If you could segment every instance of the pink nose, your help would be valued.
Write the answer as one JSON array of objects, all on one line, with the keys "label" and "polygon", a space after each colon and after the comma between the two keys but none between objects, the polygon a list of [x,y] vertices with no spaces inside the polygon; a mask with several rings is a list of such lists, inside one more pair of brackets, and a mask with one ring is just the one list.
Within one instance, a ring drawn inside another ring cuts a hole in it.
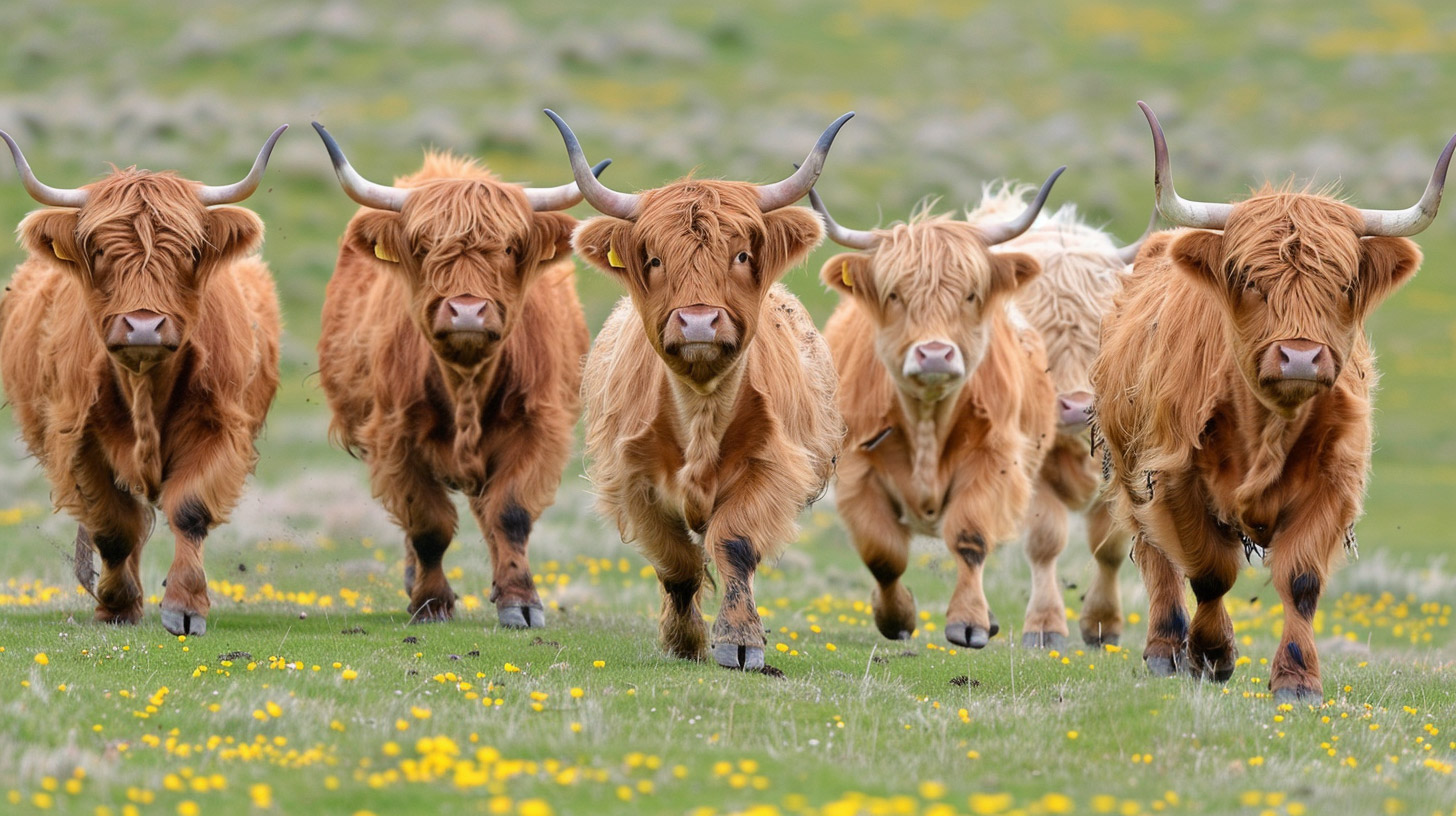
[{"label": "pink nose", "polygon": [[1320,357],[1325,351],[1323,346],[1312,344],[1306,345],[1280,344],[1280,372],[1284,379],[1300,379],[1313,380],[1318,379]]},{"label": "pink nose", "polygon": [[107,345],[112,348],[135,347],[158,347],[175,348],[179,341],[174,325],[164,315],[148,310],[137,310],[114,317],[107,334]]},{"label": "pink nose", "polygon": [[919,373],[926,374],[949,374],[956,373],[956,346],[937,341],[918,344],[914,349],[914,357],[919,369]]},{"label": "pink nose", "polygon": [[1091,394],[1079,391],[1058,395],[1058,413],[1060,423],[1064,425],[1081,425],[1086,424],[1090,416],[1093,399]]},{"label": "pink nose", "polygon": [[716,340],[717,330],[716,325],[720,317],[720,310],[712,307],[695,306],[676,309],[675,318],[678,322],[681,333],[685,342],[695,343],[699,342],[710,343]]},{"label": "pink nose", "polygon": [[469,332],[483,332],[487,330],[486,322],[487,310],[491,302],[487,299],[471,296],[460,296],[447,299],[441,305],[436,316],[436,328],[440,331]]}]

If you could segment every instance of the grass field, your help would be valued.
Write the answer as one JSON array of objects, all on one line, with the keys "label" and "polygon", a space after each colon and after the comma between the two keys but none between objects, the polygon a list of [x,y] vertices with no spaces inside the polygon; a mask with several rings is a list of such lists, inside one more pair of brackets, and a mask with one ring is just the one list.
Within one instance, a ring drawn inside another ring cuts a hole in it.
[{"label": "grass field", "polygon": [[[567,180],[563,149],[540,108],[562,112],[594,158],[616,158],[606,180],[622,190],[652,186],[687,172],[766,181],[786,173],[834,115],[857,109],[833,150],[820,189],[842,222],[862,227],[903,217],[925,195],[961,207],[998,176],[1039,179],[1060,163],[1072,166],[1053,194],[1129,240],[1147,219],[1151,150],[1133,101],[1146,98],[1164,119],[1184,195],[1231,199],[1267,178],[1336,181],[1358,206],[1401,207],[1414,200],[1456,121],[1456,7],[1391,0],[1305,4],[1207,0],[1178,11],[1152,0],[894,3],[875,0],[699,5],[444,2],[319,4],[14,0],[0,8],[0,126],[18,138],[43,181],[69,187],[131,162],[221,184],[239,177],[271,128],[291,122],[253,207],[265,220],[287,321],[284,379],[249,495],[207,546],[214,609],[205,638],[166,636],[153,604],[137,629],[98,628],[69,574],[73,521],[50,514],[46,484],[17,441],[10,412],[0,412],[0,543],[0,695],[0,811],[93,814],[699,812],[854,814],[1055,813],[1456,814],[1456,566],[1450,558],[1456,525],[1456,214],[1446,211],[1423,237],[1425,270],[1370,321],[1384,371],[1372,485],[1358,560],[1339,572],[1316,620],[1329,702],[1322,709],[1278,710],[1265,692],[1282,613],[1265,571],[1249,567],[1230,600],[1244,661],[1227,686],[1149,679],[1138,657],[1146,625],[1135,620],[1120,650],[1048,654],[1012,648],[1014,630],[977,654],[948,648],[939,631],[954,572],[938,543],[919,541],[910,581],[925,615],[909,645],[881,640],[865,608],[871,582],[834,518],[832,496],[804,516],[802,538],[758,583],[775,675],[746,676],[665,659],[655,646],[656,587],[641,558],[594,515],[578,461],[532,539],[532,561],[551,615],[544,633],[496,630],[483,543],[468,525],[446,561],[462,601],[454,624],[406,626],[399,534],[369,497],[362,466],[326,444],[327,412],[313,372],[320,300],[350,205],[306,121],[322,120],[372,179],[410,172],[427,143],[477,154],[506,178],[553,184]],[[988,594],[1002,621],[1018,621],[1029,580],[1019,547],[1005,547],[988,563]],[[834,303],[816,280],[828,247],[786,280],[822,322]],[[1059,571],[1073,613],[1093,573],[1078,531]],[[578,279],[594,329],[618,293],[611,282],[585,269]],[[160,595],[171,538],[161,524],[142,566],[148,592]],[[13,224],[35,205],[0,171],[0,223]],[[1146,601],[1130,564],[1122,582],[1128,611],[1145,615]],[[4,245],[0,268],[21,256]]]}]

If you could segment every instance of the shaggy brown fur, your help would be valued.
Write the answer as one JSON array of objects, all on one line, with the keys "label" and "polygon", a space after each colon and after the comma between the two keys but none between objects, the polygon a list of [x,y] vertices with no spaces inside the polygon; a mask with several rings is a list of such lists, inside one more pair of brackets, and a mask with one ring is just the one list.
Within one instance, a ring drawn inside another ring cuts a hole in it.
[{"label": "shaggy brown fur", "polygon": [[[520,186],[503,183],[469,159],[431,153],[420,172],[396,181],[396,186],[413,189],[401,212],[361,208],[346,228],[335,273],[327,286],[319,351],[322,384],[334,414],[331,432],[336,441],[368,461],[374,494],[406,533],[406,588],[415,620],[442,620],[452,617],[455,597],[443,571],[442,558],[457,529],[457,514],[448,491],[463,491],[486,539],[493,567],[492,598],[504,626],[544,626],[544,614],[528,565],[527,542],[532,524],[552,501],[568,458],[579,402],[580,360],[590,342],[576,288],[568,241],[576,220],[561,212],[533,212]],[[435,330],[436,315],[448,299],[465,296],[484,299],[489,339],[471,343]]]},{"label": "shaggy brown fur", "polygon": [[[1016,537],[1024,527],[1037,473],[1054,437],[1054,394],[1041,341],[1010,303],[1016,291],[1041,271],[1036,259],[1021,253],[991,254],[974,225],[922,213],[908,223],[877,231],[879,242],[873,250],[836,255],[822,267],[821,279],[842,294],[825,332],[840,378],[839,403],[849,430],[838,470],[837,504],[855,545],[877,583],[872,605],[879,630],[889,638],[908,637],[916,627],[914,599],[899,580],[906,569],[911,533],[943,536],[958,565],[959,578],[947,612],[946,637],[953,643],[979,648],[998,630],[982,589],[982,566],[992,546]],[[1048,554],[1028,549],[1036,579],[1024,631],[1037,634],[1067,631],[1060,593]],[[951,344],[964,362],[965,377],[932,391],[903,373],[903,361],[927,340]]]},{"label": "shaggy brown fur", "polygon": [[[589,262],[623,282],[629,292],[608,319],[587,360],[582,391],[586,405],[588,471],[604,513],[616,522],[625,541],[635,541],[655,567],[664,591],[660,629],[664,648],[672,655],[702,660],[708,640],[698,601],[705,577],[705,552],[692,538],[700,536],[723,584],[722,606],[713,628],[714,654],[724,666],[750,668],[761,665],[765,636],[753,596],[753,575],[760,560],[776,558],[795,535],[798,510],[823,491],[844,431],[834,405],[835,378],[827,350],[803,307],[777,280],[819,242],[823,228],[813,212],[795,206],[761,213],[755,186],[736,182],[685,180],[643,194],[635,222],[602,216],[586,222],[576,232],[575,249]],[[677,310],[697,306],[718,308],[720,316],[711,350],[691,349],[678,342]],[[611,250],[624,267],[612,266]]]},{"label": "shaggy brown fur", "polygon": [[[234,207],[205,208],[199,203],[196,185],[173,174],[121,169],[87,187],[90,199],[82,209],[41,209],[29,215],[17,230],[29,256],[18,268],[0,307],[0,369],[25,442],[46,470],[56,507],[78,518],[76,576],[95,593],[97,620],[138,623],[144,610],[138,558],[153,526],[153,505],[161,507],[175,535],[176,549],[161,605],[164,626],[175,634],[202,634],[210,606],[202,560],[204,536],[229,516],[257,459],[253,444],[278,385],[279,310],[272,276],[255,255],[264,227],[253,212]],[[105,337],[117,316],[143,309],[164,316],[181,338],[176,350],[135,371],[108,352]],[[93,548],[103,561],[100,582],[91,588]]]},{"label": "shaggy brown fur", "polygon": [[[1090,369],[1097,350],[1101,317],[1110,310],[1126,268],[1109,234],[1085,224],[1069,203],[1050,215],[1039,219],[1026,233],[996,247],[994,251],[1025,252],[1040,261],[1043,272],[1018,291],[1015,302],[1044,341],[1059,402],[1081,405],[1091,400]],[[1086,418],[1074,409],[1075,422],[1059,421],[1057,435],[1040,471],[1036,494],[1056,500],[1036,499],[1030,521],[1030,550],[1060,553],[1066,546],[1069,510],[1085,514],[1088,544],[1096,562],[1097,572],[1086,594],[1080,617],[1081,636],[1088,645],[1119,644],[1124,622],[1117,575],[1129,552],[1131,532],[1113,520],[1110,502],[1099,493],[1099,465],[1092,453]],[[1034,187],[1003,185],[999,189],[985,188],[982,202],[966,217],[973,223],[1000,223],[1022,212]]]},{"label": "shaggy brown fur", "polygon": [[[1269,680],[1278,700],[1317,700],[1323,692],[1311,624],[1320,592],[1361,511],[1371,447],[1370,399],[1377,375],[1362,324],[1374,307],[1415,272],[1422,257],[1414,244],[1405,238],[1358,237],[1363,220],[1354,208],[1323,195],[1266,189],[1235,207],[1223,232],[1181,230],[1156,235],[1143,247],[1125,291],[1106,321],[1092,379],[1098,395],[1096,418],[1108,445],[1119,514],[1139,531],[1134,553],[1149,589],[1151,627],[1144,658],[1160,674],[1185,666],[1220,680],[1231,676],[1237,652],[1222,598],[1235,579],[1244,548],[1268,547],[1274,585],[1285,606],[1284,630]],[[1297,339],[1322,344],[1333,359],[1333,384],[1279,381],[1261,370],[1276,344]],[[1186,576],[1198,599],[1190,629],[1181,586]]]}]

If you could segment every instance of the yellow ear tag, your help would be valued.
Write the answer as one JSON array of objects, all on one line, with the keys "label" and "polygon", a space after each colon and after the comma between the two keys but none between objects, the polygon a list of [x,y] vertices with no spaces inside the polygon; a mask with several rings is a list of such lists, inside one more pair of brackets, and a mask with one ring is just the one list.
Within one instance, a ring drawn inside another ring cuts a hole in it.
[{"label": "yellow ear tag", "polygon": [[853,283],[851,274],[849,268],[848,261],[843,261],[841,269],[841,275],[843,283],[848,287],[853,288]]},{"label": "yellow ear tag", "polygon": [[65,254],[58,243],[52,242],[51,247],[56,258],[64,261],[75,262],[75,259]]},{"label": "yellow ear tag", "polygon": [[390,254],[383,248],[382,244],[376,243],[374,246],[374,254],[381,260],[392,263],[398,263],[400,259]]},{"label": "yellow ear tag", "polygon": [[614,268],[625,268],[625,265],[615,251],[614,247],[609,245],[609,250],[607,256],[608,264]]}]

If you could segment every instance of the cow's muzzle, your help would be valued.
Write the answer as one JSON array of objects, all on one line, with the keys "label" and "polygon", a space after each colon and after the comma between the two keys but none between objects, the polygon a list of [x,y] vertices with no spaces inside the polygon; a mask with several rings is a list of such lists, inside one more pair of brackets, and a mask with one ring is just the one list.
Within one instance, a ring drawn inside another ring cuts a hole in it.
[{"label": "cow's muzzle", "polygon": [[124,367],[137,373],[142,373],[169,357],[180,346],[180,335],[175,321],[162,314],[148,310],[136,310],[112,317],[106,332],[106,344],[108,352]]},{"label": "cow's muzzle", "polygon": [[902,371],[903,375],[922,387],[933,388],[948,386],[964,378],[966,372],[964,358],[955,344],[941,340],[931,340],[915,344],[907,352]]},{"label": "cow's muzzle", "polygon": [[1058,417],[1059,424],[1065,429],[1076,430],[1083,428],[1087,425],[1091,414],[1094,398],[1091,393],[1084,391],[1075,391],[1059,394],[1057,399]]},{"label": "cow's muzzle", "polygon": [[713,363],[731,352],[736,342],[736,335],[722,308],[703,305],[694,305],[673,310],[669,317],[664,332],[664,348],[668,354],[678,357],[689,364]]},{"label": "cow's muzzle", "polygon": [[1339,367],[1329,348],[1319,343],[1304,339],[1290,339],[1273,342],[1260,358],[1259,373],[1260,386],[1281,405],[1297,405],[1332,386],[1339,372]]},{"label": "cow's muzzle", "polygon": [[481,361],[504,334],[504,321],[502,311],[496,301],[471,295],[461,295],[441,300],[434,310],[433,331],[436,346],[441,355],[451,362],[463,365],[473,365]]}]

